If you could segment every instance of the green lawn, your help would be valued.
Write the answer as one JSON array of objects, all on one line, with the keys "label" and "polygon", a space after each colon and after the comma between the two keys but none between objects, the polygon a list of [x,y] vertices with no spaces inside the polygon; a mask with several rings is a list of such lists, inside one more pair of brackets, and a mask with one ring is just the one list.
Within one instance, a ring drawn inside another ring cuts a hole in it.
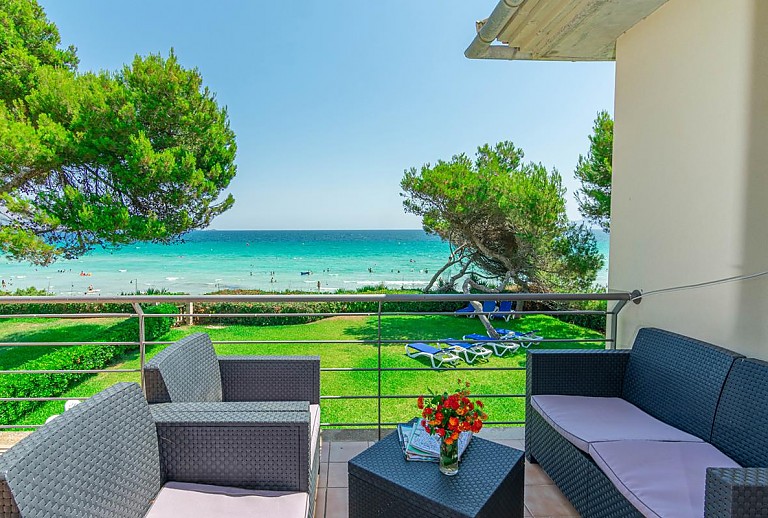
[{"label": "green lawn", "polygon": [[[58,319],[53,318],[14,318],[10,319],[0,319],[0,342],[85,342],[101,340],[105,330],[124,319],[117,318]],[[24,362],[35,359],[56,349],[52,347],[21,346],[17,347],[0,347],[0,370],[8,370],[16,368]]]},{"label": "green lawn", "polygon": [[[176,340],[193,332],[206,332],[215,340],[375,340],[378,334],[376,317],[342,317],[327,318],[310,324],[263,327],[241,326],[186,326],[172,329],[162,340]],[[524,393],[525,371],[431,371],[382,372],[382,394],[419,394],[453,387],[458,377],[471,381],[474,394]],[[377,367],[377,344],[323,344],[293,343],[289,344],[225,344],[216,346],[217,353],[223,355],[320,355],[322,367]],[[459,338],[466,333],[485,332],[479,320],[447,316],[383,316],[382,321],[382,340],[400,339],[426,341],[450,337]],[[364,395],[376,393],[378,382],[377,372],[323,372],[321,376],[321,394],[326,395]],[[602,334],[537,314],[498,325],[522,331],[535,330],[547,338],[601,338]],[[377,400],[322,400],[323,422],[371,422],[377,419]],[[491,421],[523,420],[525,403],[522,398],[485,398],[486,408]],[[72,397],[89,396],[118,381],[139,381],[138,374],[130,373],[96,374],[72,388],[66,395]],[[409,398],[382,401],[382,420],[387,421],[402,421],[416,415],[415,402]],[[382,367],[396,367],[429,366],[426,359],[422,362],[406,357],[402,344],[384,344],[381,351]],[[475,364],[481,367],[525,367],[525,353],[522,349],[501,359],[492,355],[490,361]],[[63,402],[49,402],[27,415],[20,423],[41,423],[48,416],[63,411]],[[547,348],[603,348],[600,341],[579,345],[559,342],[548,342]],[[114,368],[135,368],[139,367],[138,352],[124,357]],[[148,346],[147,357],[157,354],[164,346]],[[62,329],[61,333],[69,333],[71,341],[72,329]],[[82,328],[83,335],[96,329]],[[19,329],[16,336],[24,334],[24,329]],[[4,331],[0,327],[0,340]]]}]

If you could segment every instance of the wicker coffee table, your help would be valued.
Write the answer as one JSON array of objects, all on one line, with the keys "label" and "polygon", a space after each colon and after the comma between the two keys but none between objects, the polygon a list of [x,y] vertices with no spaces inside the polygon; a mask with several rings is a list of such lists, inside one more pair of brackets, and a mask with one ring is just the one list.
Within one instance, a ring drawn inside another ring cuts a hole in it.
[{"label": "wicker coffee table", "polygon": [[524,453],[518,450],[475,437],[462,456],[459,472],[456,476],[446,476],[440,473],[436,463],[405,461],[396,433],[392,433],[348,462],[349,498],[349,514],[351,518],[379,516],[397,517],[396,513],[413,513],[405,516],[467,517],[522,517],[524,512]]}]

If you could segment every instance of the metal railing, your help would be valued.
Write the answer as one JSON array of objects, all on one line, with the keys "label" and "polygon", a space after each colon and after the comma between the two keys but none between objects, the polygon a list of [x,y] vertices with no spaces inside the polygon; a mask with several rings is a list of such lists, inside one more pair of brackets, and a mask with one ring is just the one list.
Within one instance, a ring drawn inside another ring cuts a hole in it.
[{"label": "metal railing", "polygon": [[[411,343],[415,339],[385,339],[382,333],[382,320],[394,316],[456,315],[454,311],[383,311],[387,303],[410,303],[488,301],[535,302],[539,305],[585,301],[606,301],[606,310],[556,309],[538,309],[523,311],[476,313],[497,317],[509,315],[516,317],[531,315],[602,315],[606,320],[606,334],[604,338],[545,338],[538,343],[556,342],[573,344],[603,342],[608,348],[616,348],[617,315],[629,300],[638,301],[637,292],[614,292],[582,294],[417,294],[360,294],[350,295],[332,294],[280,295],[211,295],[191,296],[183,295],[79,297],[55,296],[18,296],[0,297],[0,305],[43,305],[85,304],[90,305],[123,304],[132,308],[133,312],[45,313],[0,313],[0,319],[23,318],[79,319],[88,318],[138,318],[138,340],[117,342],[41,341],[19,342],[10,341],[0,342],[0,349],[7,347],[59,347],[82,346],[103,347],[116,345],[138,347],[139,369],[44,369],[34,370],[12,369],[0,370],[0,375],[136,373],[142,373],[145,365],[147,346],[170,344],[170,341],[146,340],[146,323],[148,318],[174,318],[181,322],[191,323],[191,319],[246,318],[282,318],[350,316],[376,317],[376,338],[353,340],[330,339],[314,340],[213,340],[214,344],[353,344],[375,345],[376,367],[321,367],[321,373],[376,373],[376,392],[371,394],[322,394],[321,401],[372,399],[377,400],[377,420],[364,422],[323,422],[324,427],[378,428],[380,435],[382,428],[398,424],[382,419],[382,400],[416,398],[419,394],[382,394],[382,380],[387,373],[436,370],[417,362],[411,367],[385,366],[382,361],[382,346]],[[346,303],[374,303],[375,311],[351,312],[231,312],[227,313],[211,312],[194,313],[194,304],[240,303],[313,303],[317,302]],[[450,368],[455,371],[524,371],[525,367],[468,365]],[[61,396],[39,397],[0,397],[0,402],[35,401],[60,401],[87,398]],[[182,309],[180,313],[147,313],[141,306],[171,303]],[[522,393],[472,394],[480,398],[524,398]],[[17,424],[1,423],[0,429],[38,428],[42,424]],[[519,420],[496,420],[485,423],[495,425],[520,425],[525,423]]]}]

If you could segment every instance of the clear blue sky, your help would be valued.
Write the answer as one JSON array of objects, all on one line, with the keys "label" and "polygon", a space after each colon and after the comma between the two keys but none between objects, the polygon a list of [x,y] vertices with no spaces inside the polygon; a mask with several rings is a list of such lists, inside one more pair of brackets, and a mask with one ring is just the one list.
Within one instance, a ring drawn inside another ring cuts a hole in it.
[{"label": "clear blue sky", "polygon": [[197,67],[221,104],[227,105],[238,146],[238,173],[230,188],[236,199],[235,207],[214,221],[213,229],[303,229],[420,228],[420,219],[403,213],[399,185],[404,169],[463,152],[473,153],[478,144],[510,139],[525,150],[526,158],[559,169],[568,188],[569,217],[580,219],[573,197],[576,184],[572,173],[580,153],[586,153],[592,123],[598,109],[613,109],[614,63],[558,63],[469,60],[462,53],[475,35],[474,21],[489,16],[497,0],[390,0],[375,3],[363,0],[297,1],[163,1],[41,0],[49,18],[59,26],[64,45],[77,45],[81,70],[115,70],[138,54],[175,52],[184,66]]}]

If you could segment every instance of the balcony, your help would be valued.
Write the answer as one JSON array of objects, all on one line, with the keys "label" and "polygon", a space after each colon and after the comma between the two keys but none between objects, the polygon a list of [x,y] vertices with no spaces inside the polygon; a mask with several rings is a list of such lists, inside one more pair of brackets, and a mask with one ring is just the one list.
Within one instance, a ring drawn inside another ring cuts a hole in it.
[{"label": "balcony", "polygon": [[[479,319],[453,313],[469,300],[525,302],[524,311],[489,312],[492,324],[529,332],[534,325],[544,338],[534,346],[540,348],[615,348],[615,317],[632,295],[628,293],[603,294],[359,295],[171,296],[146,296],[86,298],[52,297],[5,297],[1,302],[3,323],[24,321],[28,332],[0,335],[0,347],[26,352],[30,357],[44,357],[47,352],[76,347],[86,350],[119,345],[128,351],[103,367],[76,369],[77,365],[25,367],[24,362],[2,365],[0,372],[5,379],[20,379],[30,376],[77,376],[54,395],[0,394],[0,405],[30,402],[46,412],[29,412],[26,417],[3,423],[0,448],[7,448],[30,432],[21,430],[38,428],[51,408],[63,407],[64,400],[84,399],[114,381],[139,381],[147,359],[181,336],[200,330],[210,334],[219,354],[317,354],[321,356],[321,395],[323,439],[317,506],[318,516],[347,516],[347,460],[387,434],[396,423],[405,421],[416,415],[415,398],[430,388],[451,387],[457,377],[473,380],[473,394],[485,401],[490,418],[480,436],[523,450],[525,366],[524,349],[487,360],[434,369],[427,360],[408,358],[402,346],[417,341],[432,343],[452,337],[460,340],[464,334],[485,332]],[[529,516],[577,516],[576,511],[538,466],[526,465],[526,510]],[[136,338],[121,335],[118,340],[96,341],[110,333],[95,334],[88,341],[72,338],[83,321],[91,325],[98,321],[135,324]],[[34,326],[40,323],[70,323],[67,341],[46,339]],[[602,322],[608,333],[590,331],[563,321],[578,318]],[[161,336],[152,336],[156,321],[171,319],[175,328]],[[569,305],[593,301],[606,302],[605,309],[575,309]],[[166,312],[168,307],[154,304],[172,304],[179,312]],[[280,318],[281,326],[268,325]]]}]

